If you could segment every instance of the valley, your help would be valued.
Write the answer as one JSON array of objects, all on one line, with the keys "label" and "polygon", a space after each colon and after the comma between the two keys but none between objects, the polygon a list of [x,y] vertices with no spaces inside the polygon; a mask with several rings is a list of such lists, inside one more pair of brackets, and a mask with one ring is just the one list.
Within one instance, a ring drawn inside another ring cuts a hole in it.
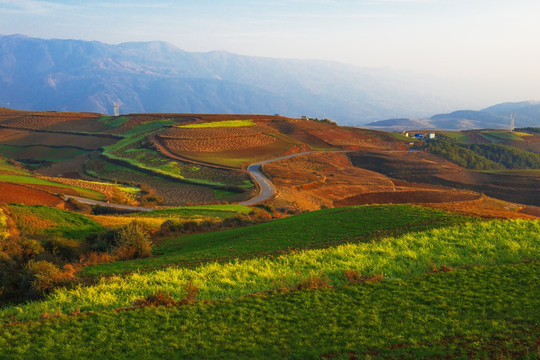
[{"label": "valley", "polygon": [[539,331],[540,187],[540,161],[538,127],[515,130],[433,131],[435,139],[416,139],[400,133],[341,126],[329,120],[291,118],[278,115],[149,113],[114,116],[92,113],[18,111],[0,107],[0,358],[20,359],[95,358],[287,358],[348,359],[538,358]]}]

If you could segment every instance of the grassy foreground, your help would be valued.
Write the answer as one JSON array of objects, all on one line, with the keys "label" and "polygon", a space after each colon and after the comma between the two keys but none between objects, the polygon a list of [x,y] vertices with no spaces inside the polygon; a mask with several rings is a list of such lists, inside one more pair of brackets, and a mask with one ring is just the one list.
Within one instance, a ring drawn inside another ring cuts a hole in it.
[{"label": "grassy foreground", "polygon": [[267,359],[282,358],[375,358],[417,359],[422,358],[539,359],[538,340],[540,333],[540,263],[523,263],[494,267],[478,267],[443,273],[422,275],[404,280],[399,279],[371,284],[364,283],[337,288],[296,291],[244,297],[235,301],[201,302],[180,306],[154,307],[78,315],[0,327],[0,354],[1,358],[24,359],[32,358],[49,359],[96,358],[132,359],[195,358]]},{"label": "grassy foreground", "polygon": [[540,221],[511,220],[476,223],[467,223],[453,227],[408,234],[400,237],[386,239],[377,243],[349,244],[327,249],[300,251],[272,259],[260,258],[223,264],[211,263],[195,268],[173,268],[147,273],[135,273],[128,276],[103,279],[96,285],[71,289],[60,289],[50,294],[42,301],[4,308],[0,312],[0,319],[4,321],[19,320],[36,320],[45,313],[68,314],[77,311],[99,311],[129,306],[136,300],[159,291],[169,293],[177,302],[185,297],[190,285],[198,288],[197,300],[237,299],[247,294],[295,286],[314,277],[324,278],[329,285],[341,286],[347,283],[346,271],[352,271],[367,276],[382,274],[385,279],[405,279],[423,274],[445,265],[453,268],[474,265],[496,265],[517,263],[523,261],[540,259]]},{"label": "grassy foreground", "polygon": [[[288,253],[294,250],[305,249],[322,248],[341,244],[378,241],[385,236],[394,236],[436,228],[450,226],[472,220],[471,218],[419,206],[401,205],[383,205],[379,206],[360,206],[330,209],[302,214],[258,225],[210,233],[197,234],[166,240],[154,249],[154,253],[160,255],[152,258],[102,264],[83,269],[86,275],[114,274],[141,269],[146,270],[176,264],[184,266],[213,261],[228,261],[232,259],[258,257]],[[189,214],[192,208],[184,208],[151,212],[143,216],[166,214],[171,211],[179,215]],[[231,210],[230,206],[192,207],[197,211],[210,214],[220,209]],[[242,207],[236,206],[235,211],[243,211]]]}]

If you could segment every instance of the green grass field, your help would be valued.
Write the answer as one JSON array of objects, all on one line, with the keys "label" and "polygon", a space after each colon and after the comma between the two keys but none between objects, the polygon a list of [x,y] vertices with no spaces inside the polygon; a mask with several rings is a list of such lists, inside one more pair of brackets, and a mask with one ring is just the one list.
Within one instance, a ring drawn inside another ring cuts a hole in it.
[{"label": "green grass field", "polygon": [[442,132],[442,134],[453,139],[464,143],[468,143],[470,142],[470,138],[466,133],[460,132]]},{"label": "green grass field", "polygon": [[40,185],[53,186],[58,188],[60,193],[62,188],[75,190],[80,196],[92,199],[99,200],[103,200],[106,196],[96,191],[80,187],[58,183],[46,180],[31,176],[17,175],[8,175],[0,174],[0,182],[7,182],[19,184]]},{"label": "green grass field", "polygon": [[540,264],[536,262],[515,265],[476,267],[443,273],[421,275],[403,280],[391,280],[372,284],[362,283],[336,288],[278,292],[245,297],[233,301],[201,302],[176,306],[137,308],[125,311],[107,311],[4,326],[0,327],[0,357],[14,359],[67,359],[80,358],[151,359],[178,358],[209,359],[273,359],[277,358],[302,359],[337,358],[380,359],[459,358],[500,359],[538,359],[539,353],[537,343],[540,333],[540,290],[538,278]]},{"label": "green grass field", "polygon": [[472,266],[488,266],[510,264],[540,259],[540,221],[512,220],[468,223],[448,228],[434,229],[419,233],[412,233],[375,242],[342,245],[325,249],[300,251],[273,258],[258,258],[221,264],[217,263],[208,263],[195,268],[169,268],[147,273],[135,273],[122,277],[118,276],[104,279],[91,286],[57,290],[51,293],[43,300],[5,308],[0,310],[0,319],[7,321],[14,319],[25,321],[39,318],[44,313],[56,313],[67,314],[77,311],[100,311],[128,306],[137,299],[161,291],[169,293],[177,302],[186,295],[186,283],[198,287],[197,300],[210,300],[237,299],[246,295],[276,289],[294,287],[315,275],[325,277],[329,285],[340,287],[347,283],[345,271],[353,271],[364,276],[382,275],[386,280],[405,279],[421,275],[443,265],[453,268]]},{"label": "green grass field", "polygon": [[210,122],[195,124],[191,124],[179,126],[177,127],[184,128],[207,128],[230,127],[246,127],[256,125],[250,120],[229,120],[227,121],[222,121]]},{"label": "green grass field", "polygon": [[524,141],[521,137],[516,134],[512,132],[498,131],[484,131],[479,134],[484,135],[486,135],[492,138],[494,138],[500,140],[505,140]]},{"label": "green grass field", "polygon": [[158,216],[156,217],[172,216],[186,218],[194,217],[195,216],[200,217],[227,218],[232,217],[238,214],[246,214],[253,210],[249,207],[241,205],[198,205],[196,206],[189,206],[170,208],[149,212],[145,212],[134,214],[134,216],[140,216],[149,217]]},{"label": "green grass field", "polygon": [[[330,209],[307,213],[254,226],[209,233],[189,235],[178,238],[166,240],[154,248],[154,253],[159,256],[143,259],[102,264],[83,269],[86,275],[112,274],[141,269],[150,269],[175,264],[192,266],[201,262],[218,261],[227,261],[231,259],[261,256],[277,255],[290,252],[294,250],[327,247],[349,242],[354,243],[376,241],[385,236],[391,236],[434,228],[454,225],[466,221],[465,217],[427,208],[404,205],[385,205],[381,206],[366,206]],[[151,216],[200,214],[210,217],[224,217],[223,209],[233,216],[238,212],[246,212],[250,208],[239,206],[214,206],[210,207],[189,207],[176,210],[163,210],[142,214],[142,216]]]},{"label": "green grass field", "polygon": [[63,148],[37,145],[35,146],[20,146],[0,144],[0,155],[17,160],[27,158],[38,161],[42,161],[59,162],[75,158],[78,156],[88,153],[88,151],[80,149],[76,149],[68,147]]},{"label": "green grass field", "polygon": [[99,224],[83,215],[76,213],[39,205],[35,206],[13,205],[8,206],[19,230],[28,236],[40,236],[48,238],[58,236],[70,239],[83,240],[88,234],[104,230]]}]

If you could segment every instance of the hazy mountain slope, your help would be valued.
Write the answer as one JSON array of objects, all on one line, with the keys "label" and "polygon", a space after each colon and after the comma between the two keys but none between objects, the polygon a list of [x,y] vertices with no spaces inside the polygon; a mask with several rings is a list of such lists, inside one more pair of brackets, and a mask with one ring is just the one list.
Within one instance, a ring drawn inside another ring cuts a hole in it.
[{"label": "hazy mountain slope", "polygon": [[372,128],[396,131],[410,129],[442,129],[457,130],[470,129],[493,128],[508,129],[510,125],[510,114],[515,114],[515,127],[540,126],[540,103],[529,101],[523,102],[498,104],[479,111],[469,110],[461,110],[446,114],[437,114],[428,119],[413,119],[407,118],[383,120],[369,123],[365,126]]},{"label": "hazy mountain slope", "polygon": [[220,51],[204,53],[189,53],[164,42],[127,43],[116,45],[74,40],[43,40],[17,35],[0,36],[0,106],[32,110],[67,110],[111,113],[115,101],[121,103],[121,112],[199,112],[278,113],[291,116],[329,117],[343,124],[360,124],[371,120],[397,116],[420,116],[449,108],[449,101],[433,96],[434,91],[431,83],[402,73],[379,69],[365,69],[332,62],[304,60],[289,60],[242,56]]}]

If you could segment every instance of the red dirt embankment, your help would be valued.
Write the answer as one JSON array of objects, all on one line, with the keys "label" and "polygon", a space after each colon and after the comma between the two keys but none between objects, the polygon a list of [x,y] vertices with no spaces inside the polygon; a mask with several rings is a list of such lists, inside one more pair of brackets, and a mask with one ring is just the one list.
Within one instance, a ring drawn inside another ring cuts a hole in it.
[{"label": "red dirt embankment", "polygon": [[366,193],[353,196],[335,202],[335,206],[365,205],[366,204],[403,204],[408,203],[412,204],[431,203],[444,203],[475,200],[479,198],[479,194],[467,193],[451,190],[443,191],[439,190],[415,189],[416,190],[393,191],[386,191],[370,193]]},{"label": "red dirt embankment", "polygon": [[54,207],[64,207],[65,203],[63,200],[47,192],[40,190],[27,187],[26,186],[8,183],[0,183],[0,204],[4,204],[15,203],[27,205],[42,205]]}]

